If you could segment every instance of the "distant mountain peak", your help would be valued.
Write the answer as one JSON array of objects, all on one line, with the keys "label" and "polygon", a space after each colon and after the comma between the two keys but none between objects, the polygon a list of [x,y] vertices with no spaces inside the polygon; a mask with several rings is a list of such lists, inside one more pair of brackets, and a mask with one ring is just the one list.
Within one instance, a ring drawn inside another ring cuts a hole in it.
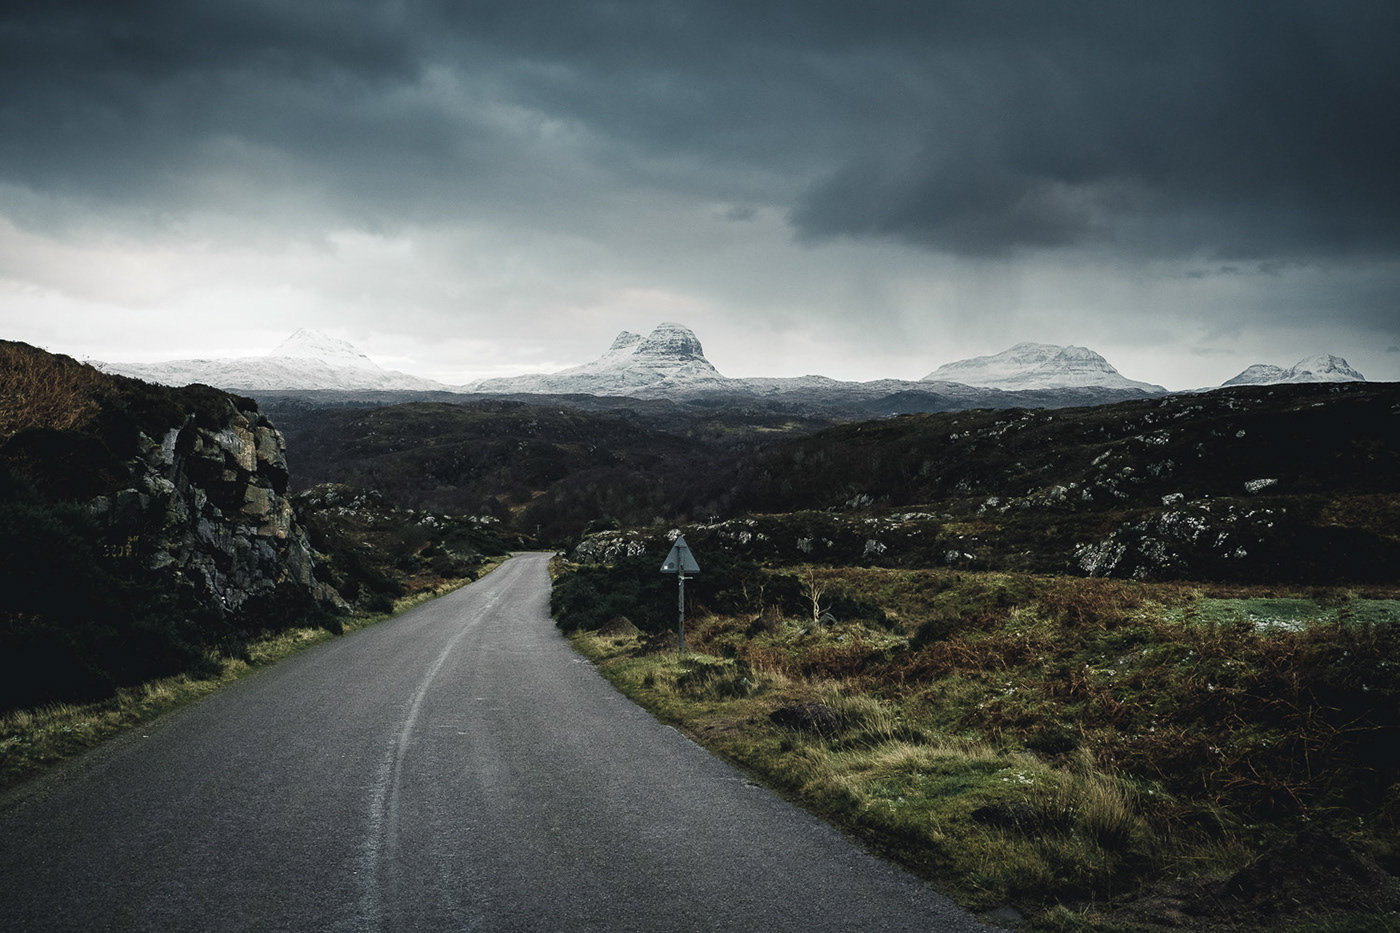
[{"label": "distant mountain peak", "polygon": [[350,367],[375,371],[383,370],[350,342],[329,336],[318,331],[302,328],[295,332],[265,356],[273,358],[309,359],[322,361],[333,367]]},{"label": "distant mountain peak", "polygon": [[732,382],[721,375],[705,357],[699,339],[687,326],[672,322],[664,322],[655,327],[645,338],[626,330],[622,331],[603,355],[591,362],[548,374],[536,374],[485,380],[469,387],[476,391],[493,392],[580,393],[600,395],[663,395],[696,388],[713,388]]},{"label": "distant mountain peak", "polygon": [[1350,367],[1345,359],[1328,353],[1323,353],[1304,359],[1287,369],[1270,364],[1253,364],[1234,377],[1224,382],[1222,386],[1279,384],[1284,383],[1337,382],[1367,381],[1362,374]]},{"label": "distant mountain peak", "polygon": [[434,381],[381,368],[350,343],[309,329],[299,329],[267,354],[257,357],[181,360],[147,364],[127,363],[102,363],[99,367],[106,371],[176,386],[199,382],[222,388],[244,391],[299,390],[325,390],[442,391],[450,388]]},{"label": "distant mountain peak", "polygon": [[1021,342],[1000,353],[956,361],[940,366],[922,380],[952,382],[973,386],[1013,390],[1097,387],[1140,390],[1153,393],[1166,392],[1163,387],[1125,378],[1100,354],[1086,347]]},{"label": "distant mountain peak", "polygon": [[670,322],[665,322],[660,324],[643,340],[638,344],[635,355],[639,357],[682,362],[694,360],[705,361],[702,345],[693,331],[682,325]]},{"label": "distant mountain peak", "polygon": [[620,350],[634,350],[643,338],[638,334],[623,329],[610,347],[610,352]]},{"label": "distant mountain peak", "polygon": [[1365,381],[1365,377],[1351,367],[1345,359],[1327,353],[1313,356],[1298,362],[1292,368],[1292,373],[1299,378],[1310,376],[1319,381]]}]

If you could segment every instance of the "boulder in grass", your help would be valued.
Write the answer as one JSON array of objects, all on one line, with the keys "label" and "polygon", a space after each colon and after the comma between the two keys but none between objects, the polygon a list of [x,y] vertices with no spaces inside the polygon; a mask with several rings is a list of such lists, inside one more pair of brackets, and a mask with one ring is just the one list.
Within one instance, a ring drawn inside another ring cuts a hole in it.
[{"label": "boulder in grass", "polygon": [[769,714],[770,721],[781,727],[801,731],[828,734],[834,732],[839,724],[837,714],[826,703],[812,702],[787,706],[776,709]]},{"label": "boulder in grass", "polygon": [[642,633],[626,616],[620,615],[614,617],[606,623],[598,630],[597,634],[604,637],[622,638],[637,637]]}]

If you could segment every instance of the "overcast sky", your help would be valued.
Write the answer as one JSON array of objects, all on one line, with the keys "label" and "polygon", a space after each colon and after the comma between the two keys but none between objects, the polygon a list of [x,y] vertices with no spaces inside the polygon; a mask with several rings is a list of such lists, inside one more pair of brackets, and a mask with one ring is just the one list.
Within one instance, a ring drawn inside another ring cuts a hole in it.
[{"label": "overcast sky", "polygon": [[1105,2],[653,0],[637,2],[281,0],[8,0],[0,14],[0,335],[84,358],[130,361],[263,354],[300,326],[350,340],[383,366],[447,381],[555,369],[597,358],[622,328],[645,333],[664,320],[690,325],[719,371],[732,376],[823,374],[843,379],[920,378],[943,363],[1032,341],[1096,348],[1127,376],[1178,388],[1218,384],[1256,361],[1287,366],[1319,351],[1341,355],[1371,380],[1400,380],[1400,8],[1393,0]]}]

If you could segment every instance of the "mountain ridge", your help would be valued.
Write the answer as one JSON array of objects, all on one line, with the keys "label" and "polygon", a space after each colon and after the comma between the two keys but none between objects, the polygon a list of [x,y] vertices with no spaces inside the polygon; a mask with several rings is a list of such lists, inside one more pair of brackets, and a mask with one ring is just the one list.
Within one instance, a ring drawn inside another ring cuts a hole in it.
[{"label": "mountain ridge", "polygon": [[1016,389],[1056,389],[1076,387],[1097,387],[1141,390],[1153,393],[1166,393],[1165,387],[1126,378],[1100,354],[1083,346],[1063,346],[1024,342],[996,354],[955,361],[939,367],[920,381],[954,382],[986,388]]},{"label": "mountain ridge", "polygon": [[688,327],[671,322],[663,322],[644,338],[627,330],[622,331],[603,355],[588,363],[551,373],[492,378],[464,385],[462,390],[490,394],[519,393],[553,394],[636,395],[643,397],[669,397],[676,393],[690,393],[729,387],[735,382],[720,374],[704,355],[700,341]]},{"label": "mountain ridge", "polygon": [[[1100,355],[1087,348],[1024,343],[995,356],[947,364],[920,380],[881,379],[864,382],[846,382],[823,376],[730,378],[723,375],[705,358],[701,343],[689,327],[666,321],[645,338],[624,329],[603,355],[589,363],[552,373],[486,379],[461,387],[468,392],[488,394],[528,393],[614,395],[654,398],[720,399],[745,397],[819,402],[874,403],[885,397],[930,397],[932,393],[961,407],[968,404],[995,407],[1022,404],[1034,406],[1082,403],[1082,390],[1102,390],[1109,395],[1096,401],[1165,394],[1165,387],[1125,378]],[[1063,403],[1052,397],[1055,392],[1071,393]],[[1025,391],[1039,394],[1034,402],[1019,394]]]},{"label": "mountain ridge", "polygon": [[283,390],[317,390],[452,391],[453,387],[428,379],[382,368],[351,343],[303,328],[298,330],[267,354],[251,357],[173,360],[155,363],[138,363],[91,361],[101,371],[176,387],[199,383],[237,391],[260,392]]},{"label": "mountain ridge", "polygon": [[1253,364],[1234,377],[1222,383],[1222,387],[1242,385],[1255,385],[1367,381],[1363,375],[1351,367],[1345,359],[1329,353],[1324,353],[1305,358],[1287,369],[1271,364]]},{"label": "mountain ridge", "polygon": [[[174,386],[201,383],[251,393],[339,391],[506,395],[568,395],[674,401],[710,405],[762,401],[802,408],[862,412],[868,415],[978,407],[1063,407],[1169,394],[1165,387],[1125,377],[1098,352],[1086,347],[1021,342],[1002,352],[945,363],[918,380],[882,379],[852,383],[823,376],[730,378],[706,359],[702,343],[688,326],[664,321],[645,336],[623,329],[599,358],[555,372],[490,378],[456,386],[382,368],[350,342],[301,328],[268,353],[258,357],[176,360],[159,363],[94,363],[101,370]],[[1222,385],[1364,381],[1341,357],[1320,353],[1286,369],[1266,364],[1253,365]]]}]

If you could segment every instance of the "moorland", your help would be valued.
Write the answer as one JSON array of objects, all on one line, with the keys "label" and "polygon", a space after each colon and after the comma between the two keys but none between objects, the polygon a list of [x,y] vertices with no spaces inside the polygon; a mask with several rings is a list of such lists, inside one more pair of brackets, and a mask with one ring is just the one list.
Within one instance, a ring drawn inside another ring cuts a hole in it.
[{"label": "moorland", "polygon": [[[104,702],[160,707],[160,681],[209,684],[265,657],[267,643],[321,639],[472,577],[511,548],[556,549],[554,610],[560,626],[619,688],[695,738],[1000,922],[1044,930],[1232,929],[1369,930],[1394,925],[1400,861],[1400,386],[1370,384],[1251,386],[1077,408],[964,410],[859,420],[809,407],[558,397],[370,398],[279,395],[248,399],[204,388],[166,389],[103,374],[23,345],[4,344],[0,413],[0,622],[8,660],[3,747],[11,780],[58,754]],[[687,654],[675,653],[676,585],[658,567],[681,532],[703,567],[687,587]],[[275,555],[259,574],[237,575],[223,548]],[[177,584],[169,568],[205,568]]]}]

